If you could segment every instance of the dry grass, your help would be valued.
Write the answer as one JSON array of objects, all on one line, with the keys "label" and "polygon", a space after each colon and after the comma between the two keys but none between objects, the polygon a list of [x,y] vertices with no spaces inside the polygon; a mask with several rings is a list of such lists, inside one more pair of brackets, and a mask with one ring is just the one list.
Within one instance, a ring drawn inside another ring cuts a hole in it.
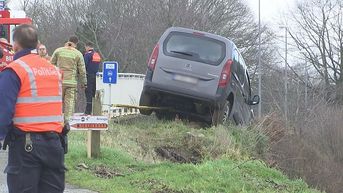
[{"label": "dry grass", "polygon": [[272,114],[266,117],[257,124],[256,128],[262,130],[269,136],[271,142],[269,152],[266,158],[267,162],[272,166],[278,167],[290,176],[297,178],[301,177],[311,185],[327,192],[332,193],[339,193],[343,191],[343,151],[343,111],[341,106],[329,106],[324,103],[318,103],[301,116],[297,118],[298,121],[291,123],[292,127],[286,128],[284,123],[277,114]]},{"label": "dry grass", "polygon": [[320,104],[311,109],[308,113],[303,122],[299,122],[295,123],[295,127],[299,128],[299,133],[300,137],[306,137],[309,142],[317,147],[320,151],[338,162],[343,162],[343,106],[327,106],[323,104]]}]

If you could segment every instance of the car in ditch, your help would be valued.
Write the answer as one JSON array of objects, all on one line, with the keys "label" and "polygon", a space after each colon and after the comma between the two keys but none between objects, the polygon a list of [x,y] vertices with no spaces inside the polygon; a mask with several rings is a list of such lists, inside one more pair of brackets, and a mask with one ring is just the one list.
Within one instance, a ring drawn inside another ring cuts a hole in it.
[{"label": "car in ditch", "polygon": [[160,119],[165,119],[174,120],[176,115],[184,118],[201,120],[214,125],[222,124],[232,119],[237,124],[245,124],[250,122],[253,117],[252,105],[258,104],[260,99],[258,95],[252,96],[249,74],[243,58],[233,41],[221,36],[205,32],[178,27],[171,27],[165,31],[154,48],[148,62],[148,68],[146,74],[144,85],[140,100],[140,106],[161,107],[153,109],[141,109],[140,113],[144,115],[151,115],[155,110],[156,116]]}]

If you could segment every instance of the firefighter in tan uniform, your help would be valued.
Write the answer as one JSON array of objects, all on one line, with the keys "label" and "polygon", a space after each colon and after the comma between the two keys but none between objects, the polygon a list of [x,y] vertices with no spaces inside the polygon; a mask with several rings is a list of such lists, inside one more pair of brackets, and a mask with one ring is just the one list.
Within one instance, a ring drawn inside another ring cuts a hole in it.
[{"label": "firefighter in tan uniform", "polygon": [[64,119],[67,123],[72,115],[73,115],[75,106],[75,99],[77,87],[78,80],[80,80],[83,88],[86,88],[87,84],[85,65],[83,56],[81,52],[76,49],[77,44],[79,39],[75,36],[73,36],[69,38],[69,41],[64,45],[66,46],[56,49],[52,56],[51,61],[52,64],[55,65],[61,69],[63,73],[63,101]]}]

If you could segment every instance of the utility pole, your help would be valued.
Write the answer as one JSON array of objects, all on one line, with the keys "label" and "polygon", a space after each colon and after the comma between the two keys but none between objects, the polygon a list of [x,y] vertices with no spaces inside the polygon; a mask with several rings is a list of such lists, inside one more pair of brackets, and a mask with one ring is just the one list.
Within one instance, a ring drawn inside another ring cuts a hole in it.
[{"label": "utility pole", "polygon": [[259,40],[258,57],[258,94],[260,98],[260,103],[258,105],[258,117],[261,118],[262,114],[262,92],[261,88],[262,80],[262,74],[261,57],[261,0],[259,0],[258,8],[259,12]]},{"label": "utility pole", "polygon": [[287,57],[288,47],[287,37],[288,33],[288,27],[286,26],[280,26],[280,28],[285,29],[285,59],[284,76],[284,88],[285,92],[284,105],[284,113],[286,125],[287,128],[288,126],[288,73],[287,75],[288,69]]},{"label": "utility pole", "polygon": [[305,109],[307,112],[308,106],[308,81],[309,81],[308,79],[309,77],[307,63],[307,59],[305,56]]},{"label": "utility pole", "polygon": [[305,103],[305,111],[307,111],[308,103],[308,91],[309,79],[308,68],[308,64],[307,59],[306,52],[303,51],[299,52],[303,55],[305,62],[305,68],[304,66],[305,70],[304,68],[305,72],[305,95],[304,99]]}]

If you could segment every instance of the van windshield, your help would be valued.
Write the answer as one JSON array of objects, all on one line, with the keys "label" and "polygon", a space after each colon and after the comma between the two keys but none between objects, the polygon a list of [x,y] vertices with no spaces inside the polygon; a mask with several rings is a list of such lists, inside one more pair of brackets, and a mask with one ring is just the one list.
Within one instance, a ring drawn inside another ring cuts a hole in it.
[{"label": "van windshield", "polygon": [[170,56],[175,57],[201,62],[212,65],[219,65],[222,61],[224,59],[226,50],[225,47],[225,43],[205,36],[196,35],[188,33],[178,32],[171,32],[164,42],[164,54]]}]

